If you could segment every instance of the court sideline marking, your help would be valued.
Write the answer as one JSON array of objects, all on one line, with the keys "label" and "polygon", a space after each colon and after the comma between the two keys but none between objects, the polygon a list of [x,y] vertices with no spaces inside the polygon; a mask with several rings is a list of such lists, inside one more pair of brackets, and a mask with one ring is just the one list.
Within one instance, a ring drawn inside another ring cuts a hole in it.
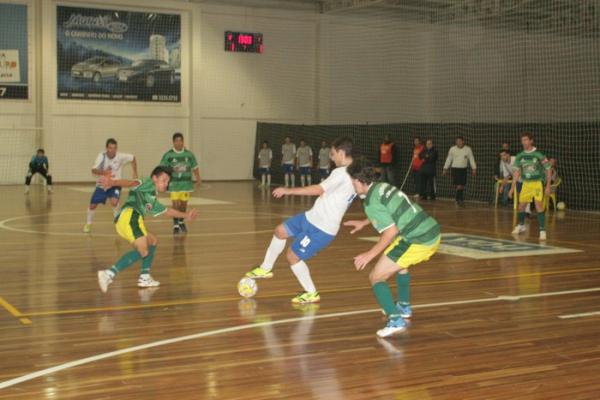
[{"label": "court sideline marking", "polygon": [[[372,309],[325,314],[321,315],[300,317],[234,326],[169,339],[161,340],[92,356],[72,361],[14,378],[0,383],[0,390],[44,376],[87,364],[121,355],[148,349],[182,342],[212,336],[252,329],[267,326],[281,325],[295,322],[351,316],[382,311],[378,308]],[[600,292],[600,286],[595,288],[581,289],[514,296],[508,295],[486,298],[445,302],[416,305],[412,308],[429,308],[478,303],[506,301],[512,302],[525,299],[595,292]]]},{"label": "court sideline marking", "polygon": [[32,322],[29,318],[25,318],[22,313],[9,303],[2,297],[0,295],[0,305],[14,317],[18,319],[22,324],[26,325],[30,325]]},{"label": "court sideline marking", "polygon": [[590,312],[574,314],[570,314],[562,315],[558,316],[559,319],[569,319],[586,317],[593,316],[600,316],[600,311],[596,311],[594,312]]},{"label": "court sideline marking", "polygon": [[[208,304],[229,301],[237,301],[239,297],[228,296],[224,297],[214,297],[210,299],[202,298],[196,298],[184,300],[176,300],[144,304],[138,304],[104,307],[97,307],[73,309],[61,310],[35,311],[31,311],[23,313],[19,313],[18,317],[38,317],[103,312],[124,311],[189,305]],[[600,271],[600,268],[590,268],[586,269],[577,269],[558,271],[539,272],[531,273],[460,279],[440,281],[430,281],[414,282],[412,286],[426,286],[476,282],[527,277],[532,276],[551,276],[578,273],[587,272],[595,272]],[[320,293],[341,293],[359,290],[369,290],[369,286],[352,286],[342,288],[321,290]],[[286,293],[270,293],[272,294],[261,295],[260,299],[272,298],[276,298],[289,295]]]}]

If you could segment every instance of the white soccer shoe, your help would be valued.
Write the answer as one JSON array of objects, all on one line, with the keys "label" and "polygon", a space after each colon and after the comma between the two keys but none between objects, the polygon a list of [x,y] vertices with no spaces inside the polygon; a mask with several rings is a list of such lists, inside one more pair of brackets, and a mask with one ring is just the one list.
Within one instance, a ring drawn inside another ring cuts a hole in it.
[{"label": "white soccer shoe", "polygon": [[547,231],[543,230],[541,232],[540,230],[539,236],[539,240],[541,241],[545,241],[547,238],[546,232]]},{"label": "white soccer shoe", "polygon": [[158,287],[160,284],[160,282],[155,280],[148,274],[143,274],[141,275],[140,275],[138,280],[137,285],[140,288],[147,288]]},{"label": "white soccer shoe", "polygon": [[98,278],[98,283],[100,288],[103,293],[106,293],[109,285],[113,282],[114,275],[113,274],[110,270],[102,270],[97,272]]},{"label": "white soccer shoe", "polygon": [[520,225],[520,224],[516,226],[512,232],[513,235],[517,235],[526,231],[526,229],[525,225]]}]

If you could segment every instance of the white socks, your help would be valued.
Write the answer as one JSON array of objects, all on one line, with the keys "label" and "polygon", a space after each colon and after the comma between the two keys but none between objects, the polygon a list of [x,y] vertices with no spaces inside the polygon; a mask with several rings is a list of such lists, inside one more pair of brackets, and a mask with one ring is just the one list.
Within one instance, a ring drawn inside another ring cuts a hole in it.
[{"label": "white socks", "polygon": [[261,264],[261,268],[267,271],[271,271],[275,262],[280,254],[282,253],[285,248],[286,243],[286,239],[280,239],[275,236],[273,236],[272,240],[267,250],[263,263]]},{"label": "white socks", "polygon": [[270,186],[271,186],[271,176],[269,173],[267,176],[267,185]]},{"label": "white socks", "polygon": [[301,180],[301,187],[305,187],[306,183],[305,181],[306,181],[304,174],[303,176],[302,174],[300,178]]},{"label": "white socks", "polygon": [[285,174],[284,178],[285,180],[285,186],[286,188],[289,187],[289,174]]},{"label": "white socks", "polygon": [[299,262],[291,266],[291,268],[304,290],[309,293],[314,293],[317,291],[315,286],[312,280],[309,269],[307,265],[304,261],[299,261]]},{"label": "white socks", "polygon": [[87,213],[87,218],[86,222],[87,224],[91,224],[93,219],[94,213],[95,215],[95,210],[94,210],[88,208]]},{"label": "white socks", "polygon": [[266,180],[266,174],[262,174],[261,177],[261,185],[264,186],[265,186]]},{"label": "white socks", "polygon": [[295,187],[295,175],[293,174],[291,174],[291,187]]},{"label": "white socks", "polygon": [[312,176],[310,175],[307,176],[307,181],[309,186],[312,185]]}]

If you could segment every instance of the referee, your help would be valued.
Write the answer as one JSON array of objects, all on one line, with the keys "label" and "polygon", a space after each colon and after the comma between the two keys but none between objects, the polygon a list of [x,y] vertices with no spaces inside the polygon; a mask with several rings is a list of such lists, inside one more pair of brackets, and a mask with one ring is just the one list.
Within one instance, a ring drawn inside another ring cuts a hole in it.
[{"label": "referee", "polygon": [[467,167],[470,165],[474,177],[476,174],[476,163],[471,148],[464,143],[464,138],[459,136],[455,141],[455,146],[450,148],[443,170],[443,174],[446,175],[450,167],[453,185],[456,187],[456,193],[455,198],[457,203],[460,207],[464,207],[464,192],[467,181]]}]

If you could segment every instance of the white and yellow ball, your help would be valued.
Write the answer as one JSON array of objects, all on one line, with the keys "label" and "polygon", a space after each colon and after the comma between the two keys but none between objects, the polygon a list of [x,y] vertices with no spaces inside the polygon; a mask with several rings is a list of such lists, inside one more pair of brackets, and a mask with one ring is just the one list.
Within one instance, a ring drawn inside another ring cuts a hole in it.
[{"label": "white and yellow ball", "polygon": [[255,280],[247,277],[244,277],[239,281],[237,286],[238,292],[242,297],[246,298],[250,298],[256,295],[258,288]]},{"label": "white and yellow ball", "polygon": [[557,210],[560,210],[561,211],[566,209],[566,205],[565,203],[561,201],[562,202],[558,202],[556,206]]}]

